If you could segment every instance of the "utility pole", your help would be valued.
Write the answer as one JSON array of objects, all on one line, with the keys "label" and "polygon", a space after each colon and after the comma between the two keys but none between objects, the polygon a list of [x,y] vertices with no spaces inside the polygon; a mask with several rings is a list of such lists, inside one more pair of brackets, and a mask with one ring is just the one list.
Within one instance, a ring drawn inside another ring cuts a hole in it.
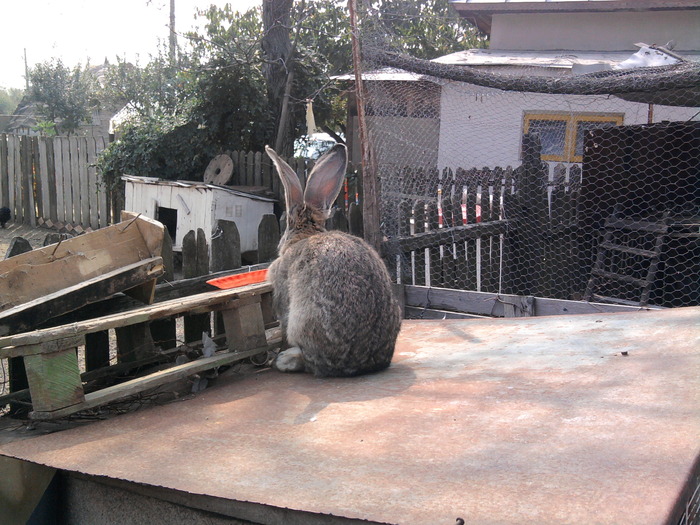
[{"label": "utility pole", "polygon": [[169,56],[171,64],[174,64],[176,56],[177,37],[175,30],[175,0],[170,0],[170,22],[169,27],[170,31],[169,40]]},{"label": "utility pole", "polygon": [[29,89],[29,76],[28,69],[27,52],[25,47],[24,50],[24,55],[25,75],[25,82],[26,90],[28,93]]}]

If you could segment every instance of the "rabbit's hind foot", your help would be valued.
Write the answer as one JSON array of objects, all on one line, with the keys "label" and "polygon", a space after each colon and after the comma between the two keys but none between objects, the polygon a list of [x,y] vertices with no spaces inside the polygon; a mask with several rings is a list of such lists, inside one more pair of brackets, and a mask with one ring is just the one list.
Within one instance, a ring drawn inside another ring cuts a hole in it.
[{"label": "rabbit's hind foot", "polygon": [[300,347],[293,347],[279,353],[273,364],[274,368],[281,372],[303,372],[305,368],[303,355]]}]

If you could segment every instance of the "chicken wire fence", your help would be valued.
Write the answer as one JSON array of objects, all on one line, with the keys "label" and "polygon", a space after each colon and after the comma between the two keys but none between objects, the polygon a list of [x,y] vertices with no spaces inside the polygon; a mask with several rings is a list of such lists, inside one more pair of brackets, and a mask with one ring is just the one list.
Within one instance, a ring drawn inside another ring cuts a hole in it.
[{"label": "chicken wire fence", "polygon": [[364,101],[352,118],[356,127],[363,118],[370,154],[363,169],[373,172],[380,184],[379,208],[384,249],[396,281],[407,284],[555,298],[670,307],[700,304],[700,225],[698,175],[700,155],[700,129],[698,101],[698,64],[674,58],[676,65],[575,75],[557,59],[554,66],[492,67],[488,70],[458,65],[463,54],[428,62],[397,53],[374,36],[361,35],[363,87],[357,98]]}]

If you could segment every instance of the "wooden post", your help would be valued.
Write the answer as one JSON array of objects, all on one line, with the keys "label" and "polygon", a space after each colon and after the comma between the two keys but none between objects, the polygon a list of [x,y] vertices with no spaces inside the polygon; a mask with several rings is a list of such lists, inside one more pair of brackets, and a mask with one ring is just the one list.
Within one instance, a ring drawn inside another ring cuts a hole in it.
[{"label": "wooden post", "polygon": [[32,251],[31,244],[27,240],[22,237],[14,237],[11,241],[7,251],[4,257],[6,259],[27,252]]},{"label": "wooden post", "polygon": [[[25,364],[22,357],[13,357],[8,360],[9,386],[9,392],[15,392],[26,389],[29,385],[25,368]],[[21,237],[13,238],[4,259],[33,250],[28,241]],[[10,414],[14,415],[22,412],[25,410],[23,406],[11,403],[10,406]]]},{"label": "wooden post", "polygon": [[[176,323],[175,319],[161,319],[150,322],[150,330],[154,345],[159,347],[164,350],[177,347],[177,342]],[[174,267],[172,241],[167,231],[166,231],[163,237],[163,242],[161,251],[164,267],[164,274],[157,280],[160,282],[174,282]]]},{"label": "wooden post", "polygon": [[[186,279],[208,274],[209,272],[209,259],[208,248],[204,232],[201,228],[198,228],[196,235],[194,231],[188,232],[183,239],[183,245],[182,249],[183,259],[183,277]],[[195,315],[185,316],[184,320],[185,336],[185,342],[201,341],[202,337],[202,331],[211,334],[211,327],[210,316],[208,313]]]},{"label": "wooden post", "polygon": [[[211,272],[217,272],[232,269],[240,268],[242,264],[240,235],[235,221],[219,220],[218,219],[216,233],[212,238],[211,259]],[[220,335],[224,333],[224,326],[221,313],[214,314],[214,335]]]},{"label": "wooden post", "polygon": [[326,222],[326,230],[335,230],[339,231],[348,232],[349,228],[348,221],[342,208],[337,207],[333,209],[329,218]]},{"label": "wooden post", "polygon": [[222,311],[226,332],[227,340],[229,351],[236,352],[258,348],[264,348],[267,344],[260,296],[252,296],[247,298],[232,302],[229,309]]},{"label": "wooden post", "polygon": [[8,172],[8,136],[4,134],[0,134],[0,201],[3,206],[9,206]]},{"label": "wooden post", "polygon": [[241,248],[240,235],[236,223],[232,221],[218,219],[216,233],[212,238],[211,257],[211,272],[217,272],[232,269],[240,268],[242,263],[241,256]]},{"label": "wooden post", "polygon": [[110,361],[109,334],[107,330],[85,334],[85,371],[91,371],[108,366]]},{"label": "wooden post", "polygon": [[363,227],[364,239],[378,251],[381,243],[379,198],[376,165],[370,144],[366,126],[365,111],[366,96],[362,76],[360,43],[358,37],[358,29],[356,12],[357,8],[357,0],[348,0],[348,4],[350,16],[353,66],[354,69],[359,132],[361,145],[362,160],[363,210]]},{"label": "wooden post", "polygon": [[264,214],[258,228],[258,253],[257,262],[260,263],[271,261],[277,254],[277,248],[279,243],[280,237],[279,225],[275,214]]},{"label": "wooden post", "polygon": [[118,352],[117,356],[120,363],[139,360],[150,356],[155,353],[155,345],[149,328],[149,323],[140,323],[129,326],[115,329],[117,341]]},{"label": "wooden post", "polygon": [[79,336],[73,336],[57,343],[61,349],[55,352],[24,355],[33,407],[33,411],[49,412],[82,402],[85,400],[75,347],[83,343],[83,338]]},{"label": "wooden post", "polygon": [[523,170],[518,192],[518,200],[520,204],[517,220],[517,226],[520,249],[520,265],[518,295],[543,296],[546,288],[547,275],[546,254],[546,245],[549,221],[546,176],[540,157],[541,145],[539,136],[535,134],[526,134],[523,138]]}]

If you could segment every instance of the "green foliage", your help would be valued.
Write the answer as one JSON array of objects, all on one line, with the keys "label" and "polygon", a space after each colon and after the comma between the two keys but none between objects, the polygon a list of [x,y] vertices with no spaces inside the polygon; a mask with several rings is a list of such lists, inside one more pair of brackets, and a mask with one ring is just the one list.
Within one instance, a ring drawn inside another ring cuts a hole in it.
[{"label": "green foliage", "polygon": [[23,90],[15,88],[0,88],[0,115],[11,115],[15,111],[24,94]]},{"label": "green foliage", "polygon": [[143,68],[120,62],[107,71],[103,96],[105,100],[127,103],[136,115],[120,132],[119,139],[107,148],[99,160],[99,167],[108,175],[126,173],[170,179],[200,180],[210,158],[226,150],[245,149],[262,149],[272,129],[268,122],[264,80],[261,75],[258,42],[261,32],[259,18],[254,10],[241,16],[228,5],[221,9],[213,7],[202,13],[208,21],[203,35],[189,35],[190,43],[187,53],[181,51],[176,62],[172,64],[163,52]]},{"label": "green foliage", "polygon": [[35,65],[29,72],[30,88],[28,92],[29,100],[36,103],[39,115],[44,121],[55,124],[55,130],[59,133],[69,134],[75,131],[81,124],[89,122],[92,110],[99,106],[96,98],[97,82],[87,65],[84,69],[79,66],[71,69],[63,65],[60,59],[49,61]]},{"label": "green foliage", "polygon": [[51,121],[43,120],[39,120],[34,128],[38,132],[43,136],[52,137],[57,136],[58,132],[57,131],[55,122]]},{"label": "green foliage", "polygon": [[372,3],[366,10],[366,24],[362,27],[365,36],[383,40],[382,45],[389,46],[418,58],[431,59],[465,49],[485,47],[487,41],[478,35],[476,28],[457,14],[449,4],[448,0],[380,0]]},{"label": "green foliage", "polygon": [[[186,48],[180,50],[174,63],[164,50],[144,67],[118,62],[107,71],[101,99],[107,103],[128,105],[137,116],[122,128],[117,140],[102,155],[99,166],[107,173],[126,173],[172,179],[200,180],[209,159],[226,150],[261,150],[265,144],[274,143],[280,102],[272,103],[264,71],[269,65],[261,47],[265,34],[260,6],[241,14],[227,4],[223,7],[212,6],[198,13],[206,22],[202,32],[188,34]],[[330,132],[343,132],[347,114],[343,91],[348,86],[334,81],[331,76],[352,71],[350,27],[346,0],[303,0],[292,3],[288,32],[295,52],[283,66],[294,71],[289,107],[291,135],[298,137],[306,133],[305,118],[306,102],[313,99],[316,124]],[[472,27],[454,14],[446,0],[379,0],[363,7],[362,32],[383,35],[384,43],[423,58],[430,58],[462,49],[483,46]]]}]

